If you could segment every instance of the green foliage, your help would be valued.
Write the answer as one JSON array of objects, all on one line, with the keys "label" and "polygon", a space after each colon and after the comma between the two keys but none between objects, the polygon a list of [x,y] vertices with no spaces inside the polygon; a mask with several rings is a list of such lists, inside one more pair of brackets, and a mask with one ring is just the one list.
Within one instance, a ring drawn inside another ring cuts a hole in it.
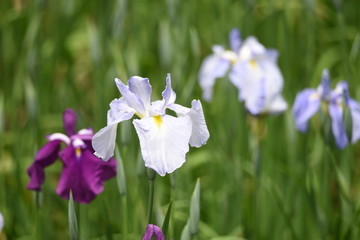
[{"label": "green foliage", "polygon": [[[201,148],[191,148],[186,163],[171,176],[157,177],[156,182],[153,223],[161,227],[168,204],[172,198],[171,219],[168,232],[169,239],[180,239],[182,230],[187,223],[191,195],[196,179],[201,178],[200,217],[198,239],[360,239],[360,147],[358,143],[341,151],[327,149],[317,129],[321,128],[318,117],[312,121],[307,134],[301,134],[295,130],[290,108],[297,93],[304,88],[317,86],[324,66],[329,68],[334,83],[342,79],[348,80],[350,95],[360,101],[359,77],[360,73],[360,2],[353,0],[346,1],[282,0],[267,1],[235,0],[167,0],[149,1],[143,0],[75,1],[15,0],[0,2],[0,211],[4,215],[5,227],[0,237],[5,236],[9,239],[36,239],[39,231],[43,239],[69,239],[67,201],[59,197],[55,192],[62,166],[59,161],[46,169],[46,179],[41,195],[40,215],[33,193],[26,188],[29,179],[25,170],[33,162],[34,154],[46,141],[46,134],[62,131],[61,115],[64,109],[73,108],[79,115],[78,128],[92,127],[96,131],[105,126],[108,106],[111,100],[120,96],[113,81],[116,76],[125,81],[133,74],[150,78],[154,99],[159,99],[165,86],[166,73],[170,72],[178,103],[189,106],[192,99],[201,99],[201,90],[197,82],[197,73],[202,60],[211,53],[212,44],[220,44],[228,48],[228,33],[234,27],[240,28],[243,38],[254,34],[265,46],[279,50],[279,65],[285,78],[283,94],[290,107],[284,114],[266,119],[266,135],[261,144],[261,178],[259,182],[252,161],[254,155],[248,120],[243,105],[237,101],[237,91],[227,78],[216,81],[213,102],[202,102],[211,137],[208,143]],[[125,175],[107,182],[104,191],[90,204],[80,206],[79,223],[79,239],[140,239],[147,225],[148,182],[143,162],[139,157],[139,143],[131,121],[120,124],[117,142],[122,159]],[[126,186],[116,182],[125,177]]]}]

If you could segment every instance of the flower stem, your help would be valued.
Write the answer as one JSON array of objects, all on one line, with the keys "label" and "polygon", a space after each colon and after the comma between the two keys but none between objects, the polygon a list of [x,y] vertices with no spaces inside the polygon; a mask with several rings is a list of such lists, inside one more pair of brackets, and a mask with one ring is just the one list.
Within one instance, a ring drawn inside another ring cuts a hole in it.
[{"label": "flower stem", "polygon": [[151,224],[152,218],[153,207],[154,193],[154,186],[155,182],[156,174],[154,170],[148,168],[147,170],[149,182],[149,191],[148,208],[148,224]]}]

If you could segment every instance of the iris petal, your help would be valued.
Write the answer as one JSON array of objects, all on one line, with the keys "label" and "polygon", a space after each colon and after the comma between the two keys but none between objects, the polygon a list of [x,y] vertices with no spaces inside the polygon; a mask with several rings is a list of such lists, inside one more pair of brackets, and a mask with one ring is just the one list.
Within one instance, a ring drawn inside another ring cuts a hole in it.
[{"label": "iris petal", "polygon": [[336,144],[338,148],[342,149],[348,144],[348,140],[345,129],[343,121],[343,118],[341,109],[335,104],[330,102],[329,107],[329,112],[331,119],[332,129]]},{"label": "iris petal", "polygon": [[316,90],[312,89],[305,89],[297,95],[294,103],[293,110],[293,115],[295,120],[296,128],[301,131],[304,132],[307,130],[308,124],[309,119],[319,110],[320,106],[320,96],[318,95]]},{"label": "iris petal", "polygon": [[171,75],[169,74],[167,74],[166,83],[166,87],[164,91],[162,92],[162,96],[164,100],[164,107],[165,107],[170,104],[174,103],[176,99],[176,94],[173,90],[171,86]]},{"label": "iris petal", "polygon": [[64,129],[67,135],[70,136],[74,135],[76,131],[76,126],[77,116],[75,112],[71,109],[66,109],[63,114],[63,123]]},{"label": "iris petal", "polygon": [[360,104],[352,99],[349,99],[349,106],[351,111],[352,119],[352,143],[354,143],[360,139]]},{"label": "iris petal", "polygon": [[104,188],[104,181],[116,175],[116,163],[115,159],[111,159],[107,162],[99,161],[92,153],[92,149],[86,149],[82,151],[79,159],[77,158],[74,146],[69,146],[60,153],[60,156],[63,162],[63,168],[56,192],[65,199],[69,199],[69,193],[71,189],[75,201],[84,204],[91,202],[96,196],[98,194],[102,192]]},{"label": "iris petal", "polygon": [[43,183],[45,179],[44,168],[50,165],[58,158],[58,154],[60,150],[60,145],[61,141],[59,140],[55,140],[47,143],[38,151],[35,157],[35,161],[33,163],[27,170],[27,172],[30,177],[30,181],[27,187],[28,189],[33,190],[40,191]]},{"label": "iris petal", "polygon": [[103,128],[95,134],[92,140],[92,146],[95,151],[95,155],[105,161],[108,161],[114,154],[117,129],[117,123],[113,123]]},{"label": "iris petal", "polygon": [[142,239],[143,240],[151,240],[153,236],[154,234],[156,239],[157,240],[165,240],[165,237],[162,231],[158,226],[151,224],[150,223],[147,227],[146,231]]},{"label": "iris petal", "polygon": [[164,116],[149,117],[141,119],[137,119],[133,121],[136,131],[140,141],[140,145],[143,159],[145,162],[145,166],[154,169],[159,175],[163,176],[167,173],[171,173],[181,166],[185,161],[185,155],[189,150],[189,145],[188,145],[191,135],[191,119],[187,116],[177,118],[169,115],[162,115]]},{"label": "iris petal", "polygon": [[238,53],[240,49],[241,45],[241,35],[239,30],[235,28],[233,29],[232,29],[229,35],[229,40],[231,49],[236,53]]},{"label": "iris petal", "polygon": [[230,66],[230,61],[222,58],[220,53],[216,54],[214,54],[209,56],[205,58],[200,68],[199,73],[199,77],[198,75],[200,85],[203,91],[203,97],[205,101],[210,101],[212,98],[213,91],[213,87],[215,83],[216,78],[224,77],[228,70]]},{"label": "iris petal", "polygon": [[150,100],[151,96],[152,88],[149,82],[149,79],[136,76],[132,76],[128,81],[128,84],[129,90],[133,93],[139,98],[140,98],[145,108],[145,109],[149,109],[150,105]]}]

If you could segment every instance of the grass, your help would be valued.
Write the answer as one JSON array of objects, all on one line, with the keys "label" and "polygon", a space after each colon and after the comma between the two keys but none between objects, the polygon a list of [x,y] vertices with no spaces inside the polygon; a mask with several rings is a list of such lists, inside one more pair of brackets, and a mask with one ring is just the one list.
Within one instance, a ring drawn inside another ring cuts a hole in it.
[{"label": "grass", "polygon": [[[78,129],[90,126],[97,130],[106,125],[106,113],[111,100],[120,96],[114,84],[114,78],[118,77],[124,81],[134,75],[149,77],[153,88],[154,99],[158,99],[165,86],[166,73],[171,73],[178,103],[189,106],[191,99],[201,99],[201,90],[197,82],[197,73],[202,60],[210,54],[213,43],[228,47],[228,32],[234,27],[239,27],[244,38],[253,34],[267,47],[276,49],[280,52],[279,63],[285,80],[283,93],[290,107],[284,114],[266,119],[267,135],[261,143],[261,177],[256,177],[253,161],[256,145],[249,128],[249,119],[241,103],[237,102],[237,90],[226,78],[217,80],[213,102],[202,104],[211,136],[207,145],[199,149],[192,148],[187,156],[187,162],[171,176],[156,178],[153,220],[161,227],[169,201],[173,199],[169,232],[171,239],[178,239],[189,215],[190,198],[197,178],[201,178],[201,215],[199,239],[360,239],[360,147],[358,143],[342,151],[326,148],[318,132],[316,119],[306,135],[296,132],[291,114],[291,106],[297,93],[305,87],[317,87],[323,67],[329,68],[334,83],[342,79],[348,79],[352,98],[360,101],[360,29],[360,4],[356,1],[266,0],[229,1],[202,0],[192,1],[165,0],[153,1],[134,0],[92,1],[14,0],[0,2],[0,121],[0,210],[5,218],[5,227],[0,239],[51,239],[65,239],[69,237],[67,211],[68,202],[56,195],[55,190],[61,169],[61,162],[47,168],[44,188],[40,195],[40,210],[37,210],[35,194],[26,189],[28,178],[25,171],[32,161],[35,153],[45,142],[45,134],[62,131],[61,115],[64,108],[73,108],[79,115]],[[117,142],[123,159],[127,188],[126,201],[127,215],[124,219],[124,208],[115,178],[106,183],[104,192],[88,205],[80,205],[78,214],[80,239],[123,239],[125,225],[129,239],[140,239],[146,227],[148,190],[146,173],[139,151],[138,139],[131,124],[122,124],[118,132],[128,132]]]}]

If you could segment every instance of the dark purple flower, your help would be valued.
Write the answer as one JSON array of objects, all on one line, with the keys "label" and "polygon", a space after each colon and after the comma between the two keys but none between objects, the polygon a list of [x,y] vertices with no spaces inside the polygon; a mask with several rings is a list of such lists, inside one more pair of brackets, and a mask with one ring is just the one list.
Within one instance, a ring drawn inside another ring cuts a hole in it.
[{"label": "dark purple flower", "polygon": [[[102,192],[104,188],[103,183],[116,175],[116,160],[112,158],[107,162],[99,160],[93,153],[94,151],[91,145],[91,141],[93,134],[92,129],[82,129],[76,133],[76,123],[77,117],[75,112],[68,108],[63,114],[63,122],[65,131],[67,135],[60,133],[55,133],[47,136],[48,142],[38,152],[32,165],[26,170],[30,177],[30,181],[28,185],[28,189],[37,191],[41,191],[41,187],[45,179],[44,168],[55,162],[59,156],[63,163],[63,168],[56,192],[63,198],[68,199],[70,190],[72,191],[74,200],[82,204],[86,204],[92,201],[96,195]],[[61,143],[65,143],[66,147],[61,151]]]},{"label": "dark purple flower", "polygon": [[151,240],[153,235],[155,235],[156,240],[165,240],[165,237],[162,231],[158,226],[151,224],[149,224],[143,237],[142,240]]}]

